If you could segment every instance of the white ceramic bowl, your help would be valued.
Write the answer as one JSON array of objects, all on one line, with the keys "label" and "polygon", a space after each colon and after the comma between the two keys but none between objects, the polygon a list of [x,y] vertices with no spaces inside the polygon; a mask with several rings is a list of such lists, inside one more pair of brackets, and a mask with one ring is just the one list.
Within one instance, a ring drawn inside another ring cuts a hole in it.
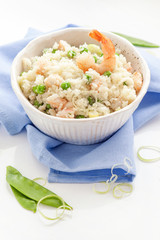
[{"label": "white ceramic bowl", "polygon": [[90,38],[87,34],[93,29],[75,28],[70,28],[58,31],[41,36],[33,40],[21,51],[18,54],[15,58],[12,65],[11,75],[11,79],[12,87],[19,100],[28,116],[35,126],[48,135],[63,141],[74,144],[83,145],[97,143],[107,138],[121,127],[129,118],[138,106],[145,94],[147,90],[150,80],[150,72],[146,63],[139,53],[138,53],[133,45],[129,42],[123,38],[111,33],[107,32],[102,32],[113,41],[114,45],[122,50],[122,54],[132,63],[132,67],[136,70],[140,71],[143,75],[143,86],[137,97],[135,101],[123,109],[105,116],[98,117],[94,118],[80,119],[68,119],[51,116],[44,113],[38,110],[32,105],[30,103],[23,94],[18,84],[17,79],[18,75],[22,72],[22,57],[32,57],[38,55],[40,55],[42,50],[47,47],[52,47],[55,41],[65,40],[71,44],[77,46],[85,42],[88,43],[94,43],[98,44],[98,42]]}]

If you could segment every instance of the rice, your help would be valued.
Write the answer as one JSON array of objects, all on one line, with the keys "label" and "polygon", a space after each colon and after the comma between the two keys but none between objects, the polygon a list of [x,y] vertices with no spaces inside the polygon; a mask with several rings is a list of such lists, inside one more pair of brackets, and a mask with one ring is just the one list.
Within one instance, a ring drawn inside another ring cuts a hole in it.
[{"label": "rice", "polygon": [[24,58],[22,62],[23,66],[23,71],[18,78],[19,84],[23,93],[30,102],[34,106],[41,111],[47,114],[54,116],[66,118],[85,118],[103,116],[119,110],[125,107],[135,100],[137,94],[134,87],[133,72],[132,67],[130,62],[127,62],[125,56],[121,53],[120,49],[116,49],[116,64],[114,70],[107,75],[105,74],[101,75],[90,67],[85,73],[78,66],[76,60],[79,56],[88,56],[94,58],[96,63],[99,64],[103,61],[103,55],[95,53],[89,51],[86,43],[78,47],[72,46],[66,42],[61,40],[59,43],[55,43],[52,48],[47,48],[42,51],[42,55],[33,57],[30,59]]}]

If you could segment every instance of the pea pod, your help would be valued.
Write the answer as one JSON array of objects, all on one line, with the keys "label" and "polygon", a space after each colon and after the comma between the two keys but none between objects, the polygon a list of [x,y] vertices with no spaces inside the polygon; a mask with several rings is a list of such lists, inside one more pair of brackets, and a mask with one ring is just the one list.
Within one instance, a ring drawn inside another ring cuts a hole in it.
[{"label": "pea pod", "polygon": [[10,185],[12,191],[15,197],[22,207],[28,210],[30,210],[34,212],[36,212],[37,206],[37,202],[27,197],[20,192],[12,186]]},{"label": "pea pod", "polygon": [[[55,195],[55,197],[45,199],[40,203],[54,207],[58,208],[59,207],[62,205],[61,199],[56,197],[57,196],[56,194],[37,183],[23,176],[22,175],[18,170],[11,166],[7,166],[7,168],[6,179],[9,184],[21,193],[27,197],[37,202],[42,198],[48,195]],[[73,209],[66,203],[65,202],[66,208],[67,209]]]},{"label": "pea pod", "polygon": [[130,36],[115,32],[113,32],[113,33],[122,37],[126,39],[132,43],[133,45],[142,47],[155,48],[159,48],[160,46],[150,42],[148,42],[144,40],[137,38],[132,37]]}]

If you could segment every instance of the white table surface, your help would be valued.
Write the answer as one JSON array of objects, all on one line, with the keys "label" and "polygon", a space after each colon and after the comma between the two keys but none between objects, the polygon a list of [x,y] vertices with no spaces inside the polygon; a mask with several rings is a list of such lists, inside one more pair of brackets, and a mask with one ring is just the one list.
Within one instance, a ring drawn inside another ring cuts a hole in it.
[{"label": "white table surface", "polygon": [[[60,240],[64,239],[77,240],[82,239],[86,240],[109,239],[115,240],[116,239],[122,240],[128,239],[133,240],[137,239],[154,240],[160,240],[160,162],[146,164],[139,161],[136,156],[137,149],[142,145],[155,145],[160,146],[160,114],[135,133],[135,141],[134,148],[137,171],[137,175],[133,183],[134,189],[132,195],[120,200],[114,199],[111,193],[104,195],[98,195],[92,191],[92,184],[47,184],[47,187],[58,194],[74,207],[72,215],[66,216],[62,221],[49,225],[43,222],[38,215],[24,209],[19,205],[10,190],[5,179],[6,165],[13,165],[27,177],[31,178],[40,177],[46,177],[48,173],[48,169],[42,165],[39,161],[34,158],[28,143],[25,131],[18,135],[14,136],[10,136],[0,124],[0,240],[6,240],[10,239],[17,240],[45,240]],[[45,32],[61,27],[69,23],[71,23],[107,31],[115,31],[142,38],[160,44],[160,34],[159,30],[160,22],[160,0],[139,0],[131,1],[83,0],[79,1],[73,0],[64,1],[44,0],[34,1],[36,0],[20,1],[0,0],[1,4],[0,13],[0,26],[1,32],[0,41],[0,45],[22,38],[29,27],[37,28]],[[154,50],[155,53],[160,56],[160,50]]]}]

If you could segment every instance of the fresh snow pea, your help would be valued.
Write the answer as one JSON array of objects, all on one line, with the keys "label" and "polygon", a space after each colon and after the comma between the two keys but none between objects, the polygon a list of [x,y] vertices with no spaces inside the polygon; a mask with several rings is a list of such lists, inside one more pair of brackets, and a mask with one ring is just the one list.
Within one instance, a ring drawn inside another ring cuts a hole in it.
[{"label": "fresh snow pea", "polygon": [[31,211],[36,212],[37,206],[37,202],[27,197],[20,192],[12,186],[10,185],[12,191],[15,197],[22,207],[26,209]]},{"label": "fresh snow pea", "polygon": [[[6,179],[8,183],[22,194],[31,199],[36,201],[37,202],[42,198],[49,195],[55,195],[55,199],[54,197],[50,198],[47,198],[40,202],[42,203],[46,205],[47,205],[58,208],[59,207],[63,204],[59,197],[57,197],[57,195],[51,191],[47,189],[39,184],[23,176],[22,175],[18,170],[11,166],[7,166]],[[66,207],[65,208],[69,210],[73,208],[71,207],[65,202]]]},{"label": "fresh snow pea", "polygon": [[132,37],[127,35],[115,32],[112,32],[115,34],[127,39],[129,41],[133,44],[133,45],[142,47],[155,48],[159,48],[160,46],[156,44],[149,42],[146,41],[141,39]]}]

